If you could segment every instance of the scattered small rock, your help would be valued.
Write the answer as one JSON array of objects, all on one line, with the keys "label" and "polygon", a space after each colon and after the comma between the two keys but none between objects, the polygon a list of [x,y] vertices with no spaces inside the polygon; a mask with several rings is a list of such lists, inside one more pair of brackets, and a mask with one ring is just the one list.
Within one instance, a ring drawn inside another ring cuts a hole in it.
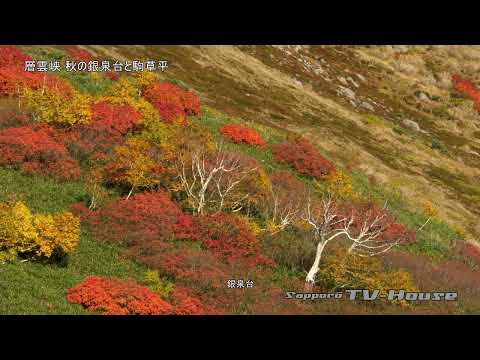
[{"label": "scattered small rock", "polygon": [[417,97],[418,97],[419,100],[425,102],[430,100],[430,99],[425,93],[421,92],[420,92]]},{"label": "scattered small rock", "polygon": [[357,88],[360,86],[354,81],[352,77],[348,77],[347,79],[351,84]]},{"label": "scattered small rock", "polygon": [[349,88],[342,86],[338,86],[340,87],[336,90],[338,94],[347,98],[354,101],[356,100],[356,95],[354,91]]},{"label": "scattered small rock", "polygon": [[365,101],[362,101],[360,105],[360,107],[361,107],[373,112],[375,110],[373,106],[369,103]]},{"label": "scattered small rock", "polygon": [[356,75],[361,81],[365,82],[366,80],[366,79],[363,75],[359,74],[356,74]]},{"label": "scattered small rock", "polygon": [[347,86],[349,85],[347,80],[343,77],[340,76],[336,78],[338,78],[338,79],[343,85]]},{"label": "scattered small rock", "polygon": [[300,81],[296,79],[293,79],[294,84],[298,87],[303,87],[303,83]]},{"label": "scattered small rock", "polygon": [[419,125],[415,121],[408,119],[403,119],[402,123],[407,127],[415,131],[416,131],[420,132],[421,130]]}]

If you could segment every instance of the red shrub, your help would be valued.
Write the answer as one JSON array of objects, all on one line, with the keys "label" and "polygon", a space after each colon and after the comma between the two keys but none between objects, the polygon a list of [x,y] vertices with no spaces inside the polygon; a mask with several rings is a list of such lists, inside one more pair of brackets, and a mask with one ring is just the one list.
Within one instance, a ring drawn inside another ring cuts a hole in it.
[{"label": "red shrub", "polygon": [[102,311],[104,315],[159,315],[172,314],[174,310],[173,306],[163,300],[156,294],[147,288],[140,286],[133,281],[127,281],[111,278],[105,278],[94,276],[89,276],[81,283],[72,288],[67,290],[67,300],[71,303],[83,305],[87,309],[93,311]]},{"label": "red shrub", "polygon": [[146,87],[144,94],[145,98],[155,106],[159,112],[163,120],[170,123],[178,118],[183,119],[187,115],[197,115],[200,111],[200,103],[198,97],[192,92],[186,91],[171,83],[167,82],[156,82]]},{"label": "red shrub", "polygon": [[49,126],[43,126],[10,128],[0,131],[0,164],[14,166],[26,172],[32,172],[47,176],[50,175],[65,179],[75,179],[79,177],[80,173],[78,165],[74,160],[70,158],[66,150],[65,146],[55,141],[52,136],[52,130]]},{"label": "red shrub", "polygon": [[91,106],[92,114],[91,122],[88,126],[98,131],[105,132],[114,136],[127,134],[128,131],[138,124],[142,115],[129,105],[113,105],[104,101],[95,103]]},{"label": "red shrub", "polygon": [[184,109],[187,115],[196,115],[200,113],[200,101],[198,97],[194,92],[190,91],[183,91],[182,96],[182,98]]},{"label": "red shrub", "polygon": [[273,265],[273,261],[265,257],[260,254],[260,244],[258,240],[245,223],[240,218],[233,214],[227,213],[218,213],[194,218],[195,224],[195,232],[196,238],[202,242],[203,247],[211,251],[216,255],[228,261],[240,260],[249,262],[253,265]]},{"label": "red shrub", "polygon": [[92,116],[89,124],[77,124],[67,129],[56,129],[53,135],[57,141],[67,146],[76,157],[87,158],[94,160],[106,159],[115,146],[122,145],[126,138],[127,133],[133,129],[139,124],[141,116],[137,111],[130,106],[126,105],[114,105],[104,101],[91,104]]},{"label": "red shrub", "polygon": [[26,61],[32,60],[32,58],[24,53],[18,48],[14,46],[9,45],[5,46],[0,46],[0,68],[8,67],[13,65],[19,67],[23,68]]},{"label": "red shrub", "polygon": [[34,72],[29,72],[25,71],[25,61],[31,61],[31,57],[21,52],[21,50],[13,46],[2,46],[0,49],[0,95],[16,95],[24,85],[25,86],[34,89],[38,89],[44,86],[49,89],[55,89],[63,93],[70,93],[71,87],[68,82],[55,76],[44,73]]},{"label": "red shrub", "polygon": [[116,72],[111,71],[107,71],[105,74],[109,79],[113,81],[117,81],[119,79],[120,75]]},{"label": "red shrub", "polygon": [[463,78],[457,74],[452,75],[452,82],[455,90],[465,95],[475,102],[475,109],[480,113],[480,91],[469,81]]},{"label": "red shrub", "polygon": [[64,48],[68,53],[72,60],[77,61],[83,61],[88,62],[93,60],[93,57],[91,53],[86,50],[78,48],[77,46],[67,45],[68,46],[64,46]]},{"label": "red shrub", "polygon": [[182,107],[174,103],[154,103],[154,104],[160,115],[163,121],[171,124],[177,121],[181,123],[185,124],[185,113]]},{"label": "red shrub", "polygon": [[169,196],[166,192],[160,191],[159,192],[143,193],[136,194],[127,200],[124,199],[112,202],[96,212],[89,212],[83,219],[88,224],[98,240],[114,242],[126,242],[127,246],[137,248],[144,252],[151,252],[152,247],[157,246],[157,243],[167,241],[173,238],[189,238],[192,230],[185,226],[192,223],[175,203],[171,201]]},{"label": "red shrub", "polygon": [[262,148],[265,146],[265,141],[257,131],[251,128],[246,127],[238,124],[227,124],[220,129],[221,134],[225,137],[231,140],[236,143],[244,143]]},{"label": "red shrub", "polygon": [[477,263],[480,264],[480,248],[477,246],[467,242],[465,242],[462,247],[461,252],[462,256],[467,259],[472,260]]},{"label": "red shrub", "polygon": [[294,193],[298,195],[305,193],[306,187],[304,183],[293,176],[287,171],[278,171],[270,174],[270,180],[273,188],[279,193],[288,193],[286,194]]},{"label": "red shrub", "polygon": [[302,174],[312,176],[316,178],[322,178],[327,175],[335,169],[334,165],[320,154],[315,147],[306,140],[302,138],[299,138],[293,141],[280,144],[276,144],[272,146],[272,152],[275,160],[282,163],[286,163]]},{"label": "red shrub", "polygon": [[221,312],[217,310],[210,307],[206,306],[199,300],[188,295],[188,293],[186,289],[176,286],[174,290],[171,294],[170,297],[174,306],[174,315],[206,315],[221,314]]}]

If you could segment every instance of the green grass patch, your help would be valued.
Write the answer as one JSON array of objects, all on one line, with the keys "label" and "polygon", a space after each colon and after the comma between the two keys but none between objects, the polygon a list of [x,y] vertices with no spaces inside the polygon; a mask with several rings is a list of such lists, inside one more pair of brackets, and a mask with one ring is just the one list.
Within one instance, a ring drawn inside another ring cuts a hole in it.
[{"label": "green grass patch", "polygon": [[30,208],[35,211],[48,213],[62,211],[70,205],[76,202],[86,200],[87,194],[82,183],[78,182],[59,183],[52,179],[45,178],[23,174],[15,170],[0,168],[0,201],[11,199],[13,195],[17,199],[25,201]]},{"label": "green grass patch", "polygon": [[122,278],[135,278],[138,282],[142,280],[147,269],[133,261],[120,258],[120,249],[111,245],[97,242],[86,233],[82,232],[79,246],[69,257],[66,266],[48,265],[32,262],[25,262],[15,261],[11,263],[0,265],[0,314],[88,314],[81,306],[68,303],[65,297],[67,289],[72,287],[88,276],[93,275],[108,276]]},{"label": "green grass patch", "polygon": [[[142,281],[146,268],[129,259],[122,259],[120,255],[121,249],[113,245],[97,242],[83,230],[79,245],[77,249],[69,255],[68,260],[64,266],[52,264],[43,264],[35,262],[22,262],[18,260],[5,264],[0,264],[0,314],[81,314],[86,313],[80,306],[69,304],[65,298],[65,291],[90,275],[112,276],[122,278],[132,278]],[[24,175],[17,171],[1,168],[0,173],[0,201],[6,200],[15,194],[26,202],[33,211],[47,213],[62,211],[70,205],[85,198],[86,194],[83,185],[79,183],[58,183],[52,180],[38,177]]]},{"label": "green grass patch", "polygon": [[[379,186],[372,186],[365,175],[355,170],[352,174],[352,181],[354,190],[365,197],[371,197],[378,205],[382,206],[387,202],[388,209],[397,217],[398,221],[413,230],[417,230],[427,221],[428,217],[422,213],[410,211],[407,200],[399,191],[383,189]],[[417,231],[417,242],[412,245],[401,247],[405,250],[428,255],[433,258],[449,258],[453,255],[450,250],[454,246],[455,240],[463,238],[446,223],[438,220],[432,220],[421,231]]]},{"label": "green grass patch", "polygon": [[384,127],[386,126],[385,121],[383,118],[374,114],[367,114],[362,117],[362,121],[366,124],[368,125],[380,127]]}]

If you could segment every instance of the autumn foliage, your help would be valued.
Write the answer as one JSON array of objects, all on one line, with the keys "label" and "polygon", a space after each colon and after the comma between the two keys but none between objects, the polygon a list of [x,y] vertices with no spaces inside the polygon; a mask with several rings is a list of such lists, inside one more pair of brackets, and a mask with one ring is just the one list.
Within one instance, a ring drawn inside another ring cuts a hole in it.
[{"label": "autumn foliage", "polygon": [[67,299],[70,303],[79,304],[91,311],[100,311],[105,315],[163,315],[173,313],[173,307],[147,288],[139,285],[132,281],[127,281],[111,278],[105,278],[94,276],[89,276],[81,283],[72,288],[67,290]]},{"label": "autumn foliage", "polygon": [[236,143],[243,143],[255,146],[262,148],[265,146],[265,141],[259,133],[254,129],[244,126],[237,124],[225,124],[220,130],[221,134],[225,137]]},{"label": "autumn foliage", "polygon": [[46,176],[53,176],[64,180],[75,179],[79,177],[80,171],[77,162],[70,157],[64,145],[55,141],[52,135],[52,128],[42,124],[41,126],[29,127],[8,128],[0,131],[0,164],[13,166],[26,173],[34,173]]},{"label": "autumn foliage", "polygon": [[71,126],[75,124],[86,124],[90,122],[92,112],[90,106],[90,101],[89,97],[81,93],[72,90],[67,93],[51,89],[41,89],[33,90],[25,88],[22,95],[27,109],[32,112],[36,121],[65,126]]},{"label": "autumn foliage", "polygon": [[[406,291],[416,291],[414,283],[410,274],[404,270],[392,271],[386,270],[380,259],[373,257],[359,257],[348,253],[347,249],[343,247],[338,247],[327,254],[322,261],[323,263],[319,273],[319,280],[324,286],[330,290],[335,289],[361,289],[380,290],[380,295],[385,295],[388,290],[393,289],[402,289]],[[409,305],[405,300],[395,301],[400,305],[404,306]]]},{"label": "autumn foliage", "polygon": [[129,105],[114,105],[104,101],[94,103],[91,107],[92,111],[91,126],[98,131],[103,131],[113,136],[124,135],[135,126],[139,124],[141,116],[141,114]]},{"label": "autumn foliage", "polygon": [[130,247],[154,247],[155,243],[167,241],[173,237],[183,238],[191,236],[190,231],[191,219],[181,211],[177,204],[172,201],[166,192],[161,191],[157,192],[136,194],[127,200],[125,199],[112,202],[95,212],[87,211],[76,206],[78,213],[82,215],[84,220],[98,240],[125,244]]},{"label": "autumn foliage", "polygon": [[207,215],[200,217],[194,218],[195,239],[201,242],[203,247],[222,259],[229,261],[241,260],[249,263],[253,265],[273,265],[273,261],[261,255],[260,243],[247,223],[242,219],[234,214],[228,213],[218,213]]},{"label": "autumn foliage", "polygon": [[147,86],[144,91],[145,98],[153,104],[160,114],[161,118],[167,123],[180,122],[184,122],[187,115],[197,115],[200,111],[200,103],[198,97],[190,91],[186,91],[175,85],[168,82],[156,82]]},{"label": "autumn foliage", "polygon": [[35,89],[47,89],[68,94],[71,90],[71,86],[67,82],[60,78],[46,73],[36,72],[29,72],[25,71],[25,61],[32,61],[31,57],[25,54],[15,46],[0,46],[0,95],[19,95],[24,88]]},{"label": "autumn foliage", "polygon": [[462,247],[461,249],[461,253],[463,257],[474,262],[478,264],[480,264],[480,248],[477,246],[470,243],[465,242]]},{"label": "autumn foliage", "polygon": [[399,244],[406,245],[412,244],[416,242],[416,232],[407,228],[404,224],[398,223],[396,219],[388,210],[389,209],[382,208],[371,202],[365,202],[363,203],[343,203],[338,206],[338,216],[341,218],[345,217],[346,218],[353,217],[353,221],[351,225],[351,235],[356,236],[360,232],[362,227],[365,222],[369,223],[378,217],[379,219],[376,223],[375,228],[382,229],[375,240],[379,242],[395,242],[396,240],[400,240]]},{"label": "autumn foliage", "polygon": [[475,109],[480,113],[480,92],[475,85],[468,80],[463,78],[457,74],[452,75],[452,83],[455,90],[465,95],[471,99],[474,103]]},{"label": "autumn foliage", "polygon": [[132,280],[122,280],[114,278],[108,278],[96,276],[91,276],[86,278],[83,282],[67,290],[67,299],[70,303],[79,304],[91,311],[100,311],[104,315],[194,315],[213,314],[218,312],[203,305],[199,300],[189,296],[186,290],[182,288],[175,288],[169,297],[171,304],[152,291],[148,288],[140,285]]},{"label": "autumn foliage", "polygon": [[94,59],[91,53],[86,50],[80,48],[76,46],[68,45],[63,47],[67,52],[71,59],[75,61],[83,61],[88,62]]},{"label": "autumn foliage", "polygon": [[274,159],[278,162],[288,164],[301,174],[311,176],[319,179],[323,179],[327,175],[335,169],[334,164],[323,157],[314,146],[305,139],[301,138],[297,138],[297,139],[279,144],[272,145],[272,151]]},{"label": "autumn foliage", "polygon": [[74,216],[69,212],[65,212],[54,214],[33,214],[27,206],[22,202],[18,202],[12,205],[0,204],[0,252],[4,252],[26,256],[32,256],[38,258],[50,258],[54,256],[60,257],[72,251],[78,244],[80,232],[79,224],[79,219]]}]

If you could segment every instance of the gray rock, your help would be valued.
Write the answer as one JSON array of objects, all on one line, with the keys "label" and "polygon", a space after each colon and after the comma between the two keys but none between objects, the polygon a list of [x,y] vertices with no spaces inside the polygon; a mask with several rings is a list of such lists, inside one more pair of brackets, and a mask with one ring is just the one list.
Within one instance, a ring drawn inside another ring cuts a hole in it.
[{"label": "gray rock", "polygon": [[402,123],[407,127],[415,131],[421,131],[420,126],[415,121],[408,119],[403,119]]},{"label": "gray rock", "polygon": [[421,101],[425,102],[430,100],[430,98],[423,92],[419,92],[417,96],[417,98]]},{"label": "gray rock", "polygon": [[366,79],[363,75],[359,74],[356,74],[356,75],[361,81],[365,82],[366,80]]},{"label": "gray rock", "polygon": [[336,90],[338,94],[347,98],[354,101],[356,100],[356,95],[354,91],[349,88],[342,86],[338,86],[340,87]]},{"label": "gray rock", "polygon": [[357,88],[360,86],[354,81],[352,77],[348,77],[347,80]]},{"label": "gray rock", "polygon": [[347,80],[343,77],[340,76],[336,78],[338,78],[338,79],[344,86],[348,86],[349,85]]},{"label": "gray rock", "polygon": [[375,110],[373,106],[369,103],[365,101],[364,101],[362,102],[361,102],[360,106],[368,110],[373,112]]}]

